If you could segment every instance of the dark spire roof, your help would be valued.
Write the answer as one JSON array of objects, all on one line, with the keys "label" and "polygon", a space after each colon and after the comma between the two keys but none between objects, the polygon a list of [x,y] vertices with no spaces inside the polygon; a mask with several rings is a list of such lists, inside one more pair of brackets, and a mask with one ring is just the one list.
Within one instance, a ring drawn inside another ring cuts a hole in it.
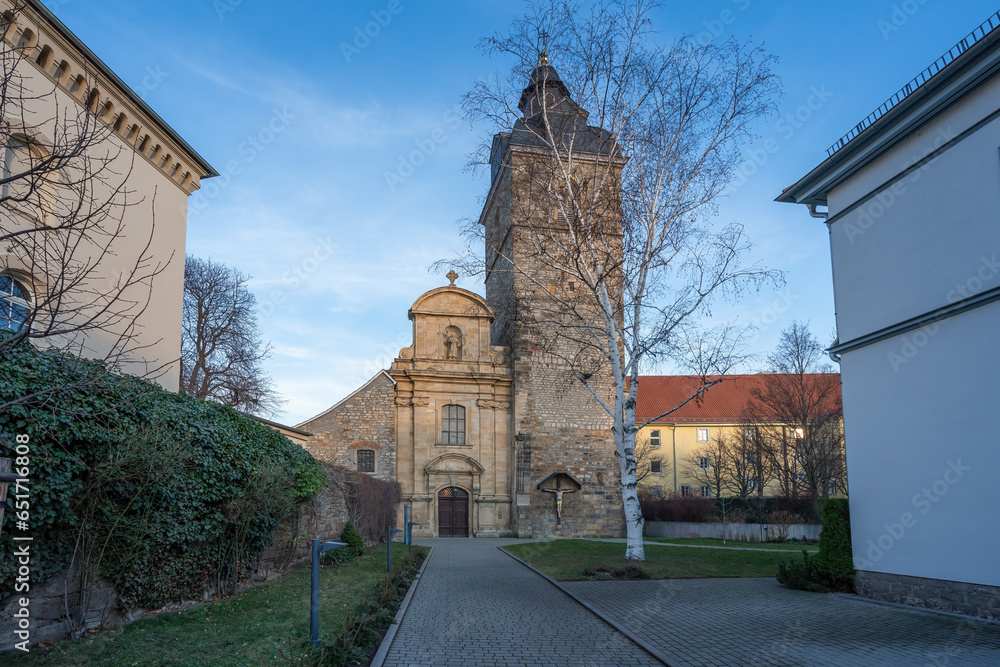
[{"label": "dark spire roof", "polygon": [[[534,69],[529,78],[529,83],[522,93],[519,103],[519,109],[528,117],[540,111],[540,105],[532,107],[530,103],[533,98],[539,98],[544,99],[544,92],[553,93],[555,105],[563,99],[571,99],[569,91],[560,78],[554,67],[546,64],[541,64]],[[553,102],[548,104],[549,108],[554,106]]]}]

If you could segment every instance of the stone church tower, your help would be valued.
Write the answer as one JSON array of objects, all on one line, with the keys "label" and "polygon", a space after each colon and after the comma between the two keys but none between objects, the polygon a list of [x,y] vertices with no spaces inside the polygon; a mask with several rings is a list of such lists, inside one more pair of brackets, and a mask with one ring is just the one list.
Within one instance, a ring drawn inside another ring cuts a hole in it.
[{"label": "stone church tower", "polygon": [[[624,528],[610,417],[584,384],[573,377],[572,369],[583,375],[607,405],[614,405],[613,384],[598,359],[587,359],[586,349],[572,341],[566,326],[579,323],[565,313],[570,309],[599,319],[592,293],[559,268],[573,259],[564,256],[567,207],[567,198],[551,195],[565,190],[568,180],[580,189],[587,179],[610,175],[603,189],[612,191],[611,201],[618,202],[621,163],[613,155],[614,139],[603,129],[587,125],[588,113],[575,103],[554,68],[543,58],[520,97],[519,108],[524,114],[511,131],[495,135],[491,153],[491,187],[480,218],[486,237],[486,295],[496,315],[492,329],[492,343],[510,348],[513,373],[512,433],[514,437],[513,481],[515,496],[514,533],[519,536],[620,535]],[[609,206],[597,218],[611,231],[612,245],[620,253],[620,210],[617,206]],[[540,483],[551,489],[553,480],[575,493],[565,495],[559,518],[553,511],[554,495],[538,488]],[[567,165],[571,156],[573,168],[569,179]],[[601,197],[577,197],[595,203]]]},{"label": "stone church tower", "polygon": [[[621,163],[613,154],[614,139],[605,130],[587,125],[587,113],[573,101],[555,70],[544,62],[533,72],[519,102],[524,116],[511,131],[498,134],[493,141],[491,187],[480,219],[486,235],[486,299],[454,285],[456,274],[448,274],[451,284],[422,294],[410,308],[414,344],[402,349],[392,365],[342,401],[297,427],[307,438],[303,446],[318,458],[400,483],[404,504],[411,505],[415,537],[516,536],[529,537],[615,536],[623,534],[623,516],[610,418],[580,377],[606,402],[613,405],[613,386],[599,361],[565,336],[566,324],[579,325],[567,312],[599,318],[591,293],[560,268],[568,260],[557,251],[564,245],[566,207],[553,194],[570,183],[584,192],[598,171],[611,175],[590,202],[611,201],[603,214],[586,217],[587,232],[610,240],[612,264],[621,256],[619,192]],[[569,180],[559,161],[570,154],[575,167]]]}]

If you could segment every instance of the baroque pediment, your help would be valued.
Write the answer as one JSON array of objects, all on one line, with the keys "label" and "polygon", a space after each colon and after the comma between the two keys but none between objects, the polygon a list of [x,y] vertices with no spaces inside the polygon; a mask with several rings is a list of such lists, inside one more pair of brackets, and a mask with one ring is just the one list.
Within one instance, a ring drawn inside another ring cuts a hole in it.
[{"label": "baroque pediment", "polygon": [[479,462],[468,456],[455,453],[450,453],[439,456],[427,463],[424,469],[425,474],[437,473],[446,474],[469,474],[477,476],[481,474],[486,470]]}]

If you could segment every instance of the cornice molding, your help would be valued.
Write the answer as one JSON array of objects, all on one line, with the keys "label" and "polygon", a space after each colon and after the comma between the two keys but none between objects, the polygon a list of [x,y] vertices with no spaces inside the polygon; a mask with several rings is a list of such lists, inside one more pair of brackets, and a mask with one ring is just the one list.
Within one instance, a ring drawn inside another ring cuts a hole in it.
[{"label": "cornice molding", "polygon": [[[217,172],[101,61],[42,5],[35,0],[30,0],[21,6],[11,29],[7,30],[6,41],[11,47],[18,47],[27,29],[29,38],[23,48],[23,62],[29,63],[51,83],[56,94],[65,95],[82,107],[88,108],[115,136],[163,174],[169,181],[189,195],[199,189],[201,179],[217,176]],[[6,13],[12,10],[11,0],[0,0],[0,12]]]}]

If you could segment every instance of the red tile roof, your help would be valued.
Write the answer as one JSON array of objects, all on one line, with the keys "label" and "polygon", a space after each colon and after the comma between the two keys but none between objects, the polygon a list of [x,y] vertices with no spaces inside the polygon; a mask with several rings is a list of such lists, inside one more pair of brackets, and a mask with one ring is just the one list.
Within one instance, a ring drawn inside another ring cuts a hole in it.
[{"label": "red tile roof", "polygon": [[[687,423],[737,423],[754,391],[764,388],[766,375],[727,375],[721,382],[708,388],[699,399],[693,400],[671,413],[655,420],[658,424]],[[701,378],[694,376],[640,376],[636,410],[636,423],[641,424],[675,407],[694,394],[702,384]],[[812,374],[805,377],[828,377],[832,374]],[[840,392],[840,382],[835,382],[836,391]]]}]

